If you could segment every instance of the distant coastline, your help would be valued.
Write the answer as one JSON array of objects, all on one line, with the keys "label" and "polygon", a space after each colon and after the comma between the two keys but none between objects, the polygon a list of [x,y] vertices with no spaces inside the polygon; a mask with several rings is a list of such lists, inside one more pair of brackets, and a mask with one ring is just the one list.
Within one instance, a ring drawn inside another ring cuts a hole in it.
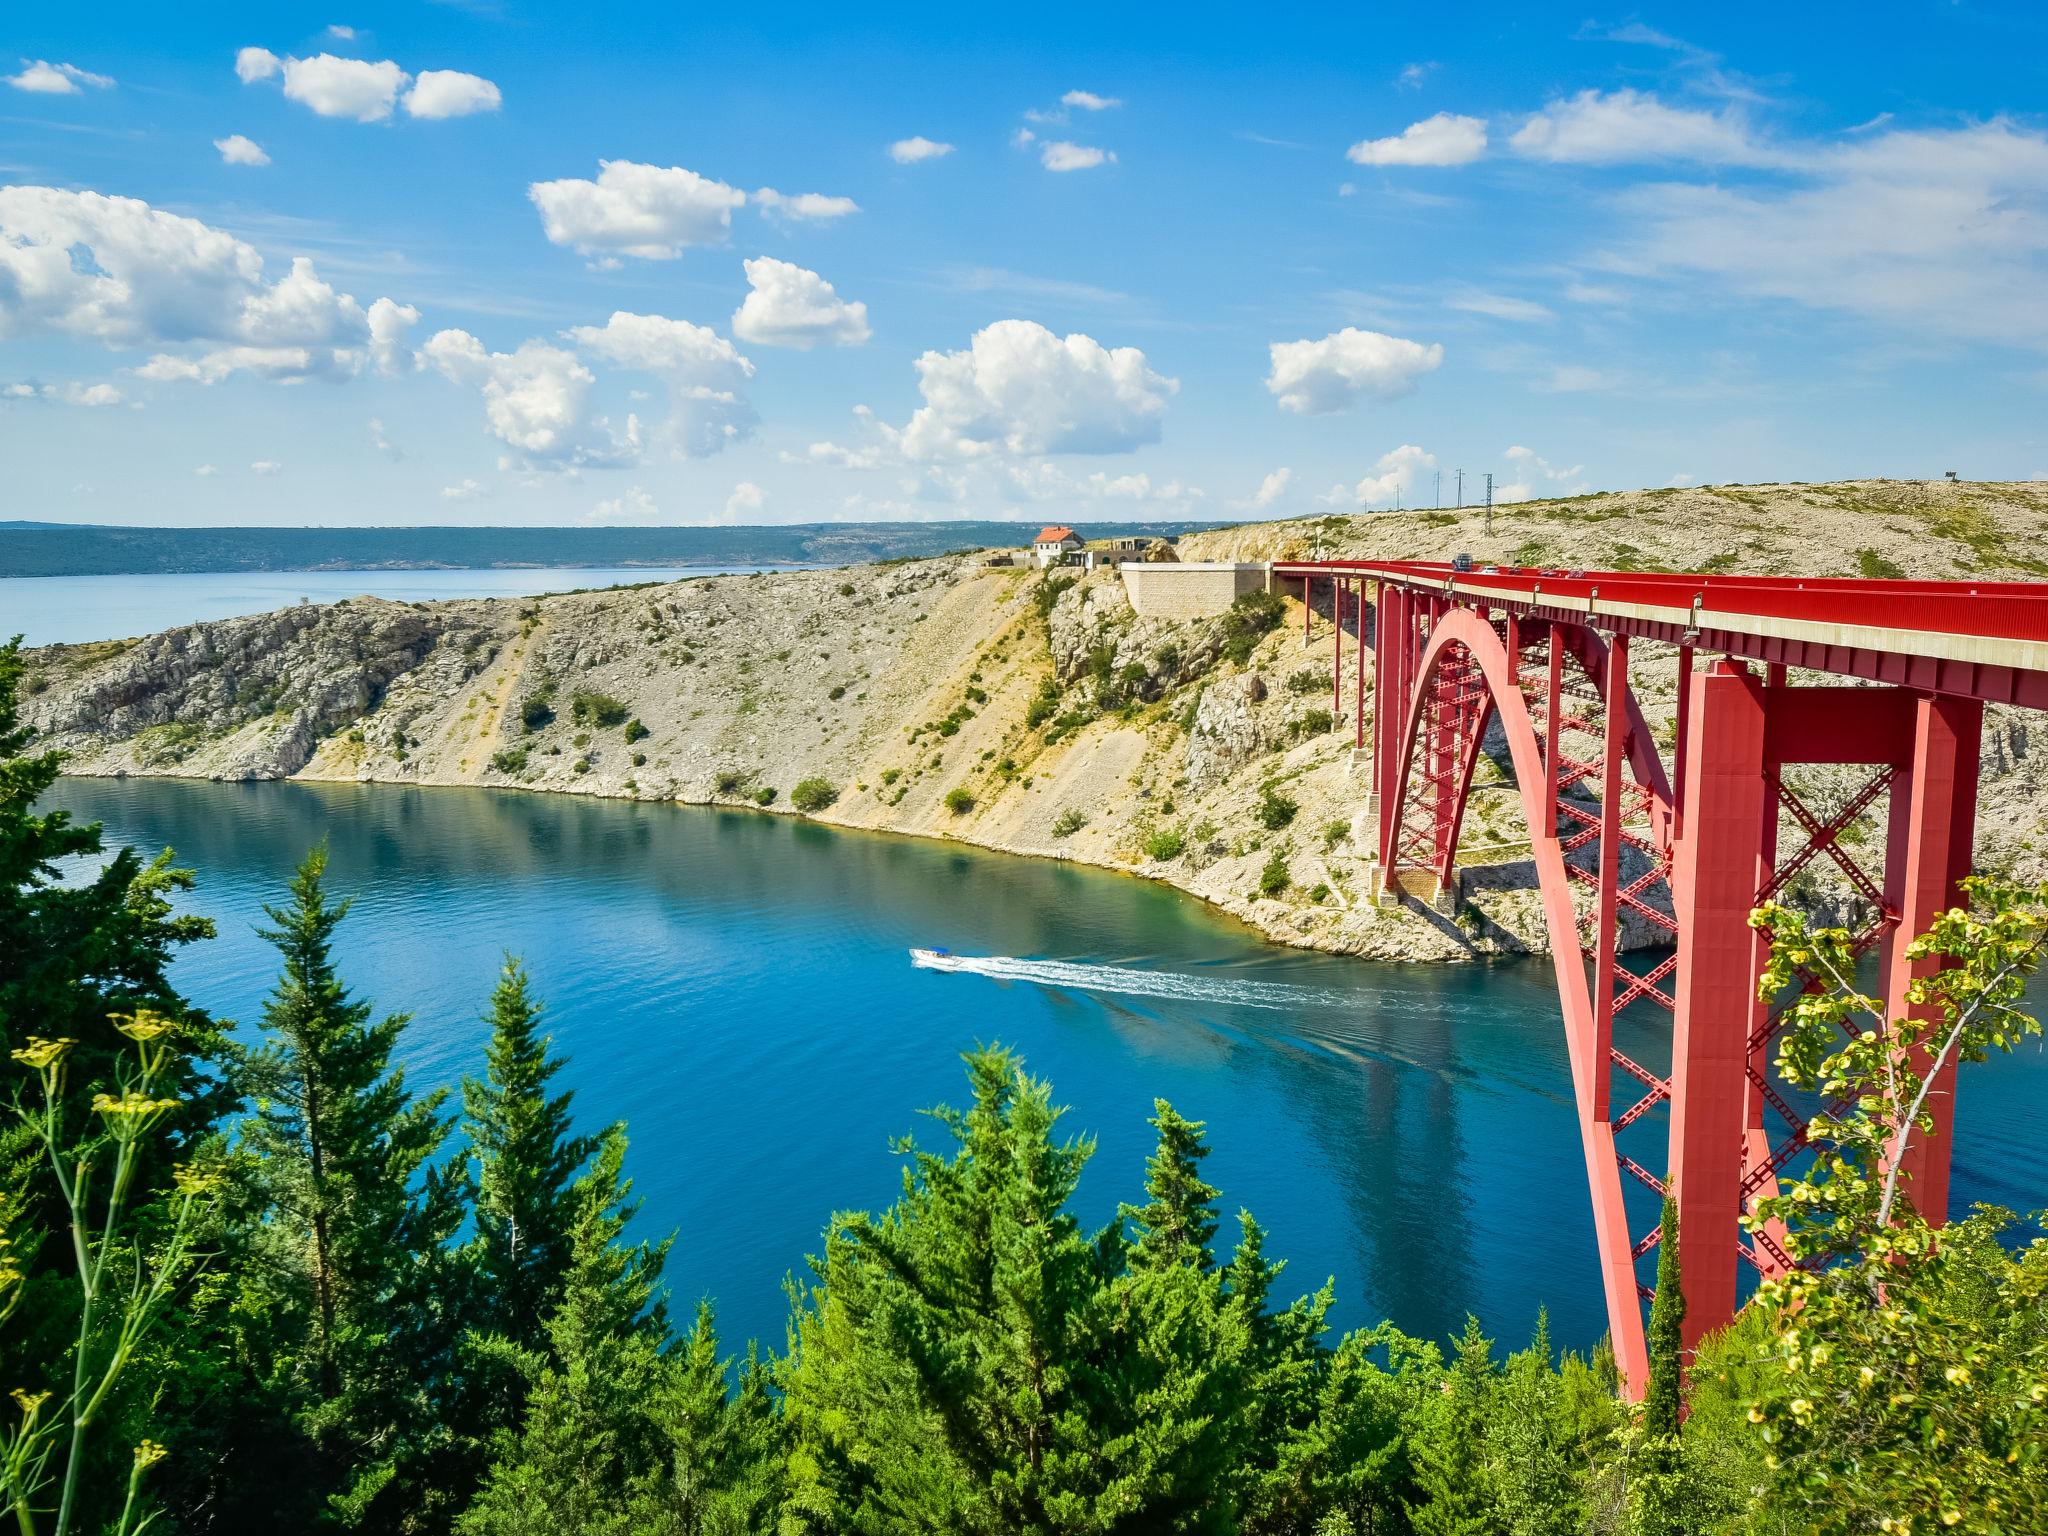
[{"label": "distant coastline", "polygon": [[[967,549],[1027,543],[1040,525],[1034,522],[822,523],[764,526],[629,528],[523,527],[251,527],[159,528],[0,521],[0,578],[21,577],[313,571],[540,569],[705,566],[832,566],[926,557]],[[1216,525],[1135,521],[1086,525],[1084,537],[1170,534]]]}]

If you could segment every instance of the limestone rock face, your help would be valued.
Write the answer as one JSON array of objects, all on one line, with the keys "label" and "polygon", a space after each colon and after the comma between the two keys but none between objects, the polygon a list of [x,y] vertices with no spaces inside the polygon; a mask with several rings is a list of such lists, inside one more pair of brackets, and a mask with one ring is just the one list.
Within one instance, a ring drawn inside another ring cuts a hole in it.
[{"label": "limestone rock face", "polygon": [[1199,791],[1224,779],[1265,751],[1269,738],[1259,707],[1269,695],[1263,678],[1254,672],[1217,681],[1202,693],[1186,749],[1186,778],[1190,788]]}]

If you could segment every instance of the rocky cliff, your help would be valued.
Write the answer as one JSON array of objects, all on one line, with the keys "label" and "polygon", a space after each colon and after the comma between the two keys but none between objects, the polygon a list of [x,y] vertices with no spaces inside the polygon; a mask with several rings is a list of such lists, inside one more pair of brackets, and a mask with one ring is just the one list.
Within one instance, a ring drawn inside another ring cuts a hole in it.
[{"label": "rocky cliff", "polygon": [[[133,642],[33,651],[25,715],[76,773],[315,779],[485,786],[800,810],[821,820],[1111,865],[1180,885],[1284,941],[1389,958],[1453,959],[1542,943],[1517,800],[1497,763],[1482,762],[1463,850],[1469,873],[1450,913],[1366,900],[1364,764],[1352,761],[1351,689],[1333,712],[1327,610],[1304,642],[1299,604],[1193,623],[1139,619],[1113,573],[1057,578],[952,557],[828,571],[780,573],[518,599],[406,604],[367,598],[179,629]],[[2029,576],[2048,527],[2048,487],[1859,484],[1722,488],[1539,501],[1496,510],[1490,536],[1478,510],[1389,513],[1266,524],[1189,536],[1184,558],[1266,558],[1317,554],[1440,557],[1454,550],[1530,563],[1828,574]],[[1996,713],[1987,731],[1980,860],[2040,874],[2044,773],[2027,717]],[[1654,731],[1668,732],[1671,700],[1649,655],[1639,670]],[[1807,789],[1822,804],[1849,785],[1819,772]],[[1842,895],[1823,878],[1808,893],[1824,903]]]}]

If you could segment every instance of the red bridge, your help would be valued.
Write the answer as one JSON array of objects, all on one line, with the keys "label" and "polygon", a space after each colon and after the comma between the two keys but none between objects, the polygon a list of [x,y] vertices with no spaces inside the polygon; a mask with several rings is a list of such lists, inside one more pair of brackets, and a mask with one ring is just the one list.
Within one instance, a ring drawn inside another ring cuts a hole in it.
[{"label": "red bridge", "polygon": [[[1741,1219],[1805,1146],[1805,1122],[1774,1082],[1772,1043],[1783,1015],[1755,996],[1768,945],[1746,919],[1816,860],[1832,861],[1871,914],[1856,944],[1876,954],[1889,1017],[1906,1012],[1907,943],[1949,904],[1970,867],[1983,707],[1988,702],[2048,709],[2048,584],[1787,579],[1339,561],[1277,563],[1275,575],[1302,583],[1308,626],[1315,588],[1328,582],[1334,613],[1333,698],[1342,717],[1347,610],[1354,622],[1356,747],[1364,749],[1368,588],[1378,589],[1370,642],[1375,702],[1371,782],[1377,813],[1376,896],[1433,901],[1453,890],[1459,835],[1483,738],[1497,719],[1527,822],[1563,1014],[1613,1342],[1625,1384],[1638,1397],[1647,1381],[1642,1269],[1660,1234],[1645,1198],[1631,1226],[1625,1187],[1678,1198],[1688,1347],[1735,1315],[1741,1265],[1767,1277],[1791,1263],[1770,1227],[1745,1234]],[[1947,1212],[1953,1066],[1934,1095],[1936,1129],[1906,1151],[1909,1197],[1935,1222]],[[1632,649],[1639,682],[1654,668],[1675,669],[1677,730],[1668,768],[1631,687]],[[1824,812],[1800,799],[1782,770],[1803,764],[1866,765],[1861,788]],[[1626,1009],[1669,1028],[1669,1077],[1616,1048],[1615,1018]],[[1888,821],[1881,868],[1866,868],[1844,831],[1883,801]],[[1617,952],[1625,927],[1649,946],[1627,964]],[[1834,675],[1838,683],[1789,682],[1789,669]]]}]

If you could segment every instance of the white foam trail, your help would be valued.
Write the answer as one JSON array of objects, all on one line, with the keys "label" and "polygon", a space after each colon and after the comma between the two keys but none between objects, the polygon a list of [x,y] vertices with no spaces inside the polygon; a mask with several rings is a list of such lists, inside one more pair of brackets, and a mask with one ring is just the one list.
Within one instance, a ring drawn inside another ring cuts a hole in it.
[{"label": "white foam trail", "polygon": [[1310,1006],[1340,1005],[1347,1001],[1341,995],[1307,987],[1227,977],[1204,977],[1053,960],[1032,960],[1009,957],[944,956],[929,960],[914,954],[912,963],[921,968],[976,974],[996,980],[1026,982],[1075,990],[1284,1011]]}]

